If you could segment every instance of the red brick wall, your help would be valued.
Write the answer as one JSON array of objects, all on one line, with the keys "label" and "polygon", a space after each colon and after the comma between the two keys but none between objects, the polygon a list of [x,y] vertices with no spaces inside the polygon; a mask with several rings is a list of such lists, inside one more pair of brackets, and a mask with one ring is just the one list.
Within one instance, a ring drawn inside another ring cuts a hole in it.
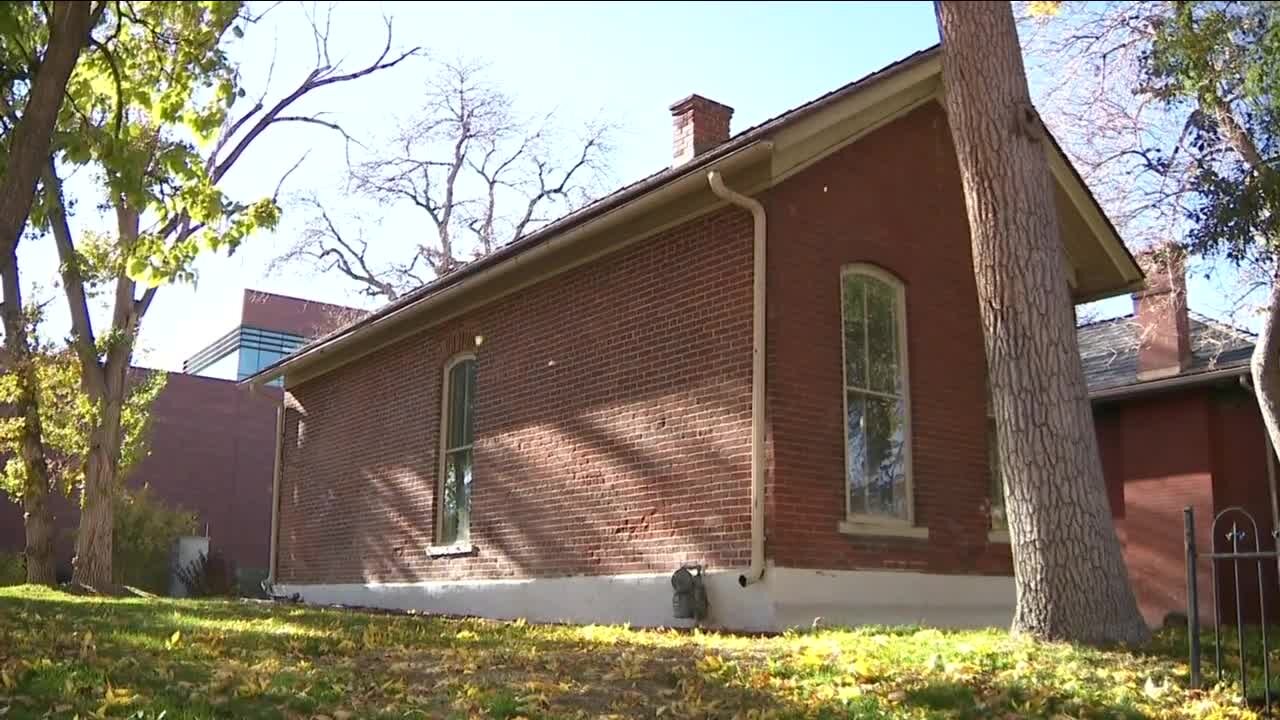
[{"label": "red brick wall", "polygon": [[[770,488],[768,539],[773,559],[783,566],[838,569],[881,568],[950,573],[1010,573],[1009,546],[988,543],[988,471],[985,430],[984,358],[966,215],[958,170],[943,109],[932,103],[836,153],[769,191],[769,391],[773,478]],[[930,539],[873,539],[844,535],[836,529],[846,513],[842,405],[840,270],[845,263],[873,263],[895,274],[906,286],[913,467],[916,522],[929,528]]]},{"label": "red brick wall", "polygon": [[[1214,509],[1209,397],[1202,391],[1188,391],[1133,399],[1096,406],[1095,415],[1110,495],[1123,494],[1123,515],[1115,518],[1131,581],[1141,609],[1149,624],[1161,623],[1168,612],[1185,612],[1185,562],[1182,513],[1185,506],[1195,507],[1197,518],[1197,542],[1208,548],[1209,526]],[[1212,587],[1207,563],[1200,568],[1199,581],[1202,592]]]},{"label": "red brick wall", "polygon": [[[1257,523],[1257,533],[1247,519],[1235,513],[1224,516],[1218,532],[1219,550],[1229,550],[1223,534],[1233,520],[1248,535],[1240,543],[1240,551],[1254,551],[1256,538],[1262,551],[1274,549],[1272,513],[1266,463],[1265,430],[1255,398],[1237,385],[1225,385],[1210,393],[1210,423],[1214,485],[1213,496],[1215,508],[1220,512],[1231,506],[1243,507]],[[1259,592],[1256,562],[1240,563],[1242,604],[1247,622],[1257,622]],[[1280,590],[1276,577],[1276,562],[1272,560],[1261,563],[1264,574],[1262,593],[1266,596],[1268,617],[1273,624],[1280,615]],[[1234,622],[1234,580],[1229,563],[1219,565],[1225,618]],[[1208,528],[1211,517],[1201,517],[1197,521]]]},{"label": "red brick wall", "polygon": [[[213,547],[218,548],[240,568],[266,570],[268,562],[276,419],[276,408],[281,398],[279,389],[265,388],[252,393],[230,381],[172,373],[152,408],[149,457],[144,458],[127,478],[129,486],[151,485],[157,497],[169,505],[197,513],[203,531],[207,526]],[[57,560],[69,574],[75,530],[79,521],[78,505],[72,502],[54,502],[55,522],[58,529]],[[0,552],[20,552],[24,545],[21,508],[0,496]]]},{"label": "red brick wall", "polygon": [[262,329],[291,333],[307,337],[317,337],[328,333],[364,315],[364,310],[252,290],[245,290],[242,305],[241,324]]},{"label": "red brick wall", "polygon": [[[749,561],[749,490],[752,224],[745,212],[727,210],[708,215],[512,294],[443,327],[431,328],[290,390],[282,486],[279,576],[283,582],[347,582],[670,571],[684,559],[716,567],[741,567]],[[485,338],[478,351],[472,529],[476,552],[464,557],[430,558],[443,365],[478,333]]]}]

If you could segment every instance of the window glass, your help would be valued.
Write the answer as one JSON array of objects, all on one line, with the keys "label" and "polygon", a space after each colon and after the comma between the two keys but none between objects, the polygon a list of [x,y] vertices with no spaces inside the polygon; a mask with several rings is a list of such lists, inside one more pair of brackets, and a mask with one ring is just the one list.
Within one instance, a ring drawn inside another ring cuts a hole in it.
[{"label": "window glass", "polygon": [[438,541],[442,544],[464,543],[470,539],[473,425],[472,414],[476,362],[473,358],[465,358],[450,365],[446,379],[446,396],[443,423],[445,432],[440,499],[440,526]]},{"label": "window glass", "polygon": [[904,311],[901,286],[874,273],[854,270],[845,273],[842,290],[845,369],[847,511],[851,517],[896,519],[909,522],[912,513],[909,483],[907,416],[900,331]]}]

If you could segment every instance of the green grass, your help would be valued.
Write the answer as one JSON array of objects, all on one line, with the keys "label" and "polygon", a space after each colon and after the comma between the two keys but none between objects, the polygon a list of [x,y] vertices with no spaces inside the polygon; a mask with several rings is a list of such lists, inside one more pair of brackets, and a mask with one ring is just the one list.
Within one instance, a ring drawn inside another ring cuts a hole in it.
[{"label": "green grass", "polygon": [[1232,704],[1229,688],[1194,693],[1186,692],[1185,644],[1173,630],[1143,652],[1106,651],[1018,639],[999,631],[951,632],[911,628],[828,629],[763,638],[714,633],[633,630],[614,626],[573,627],[383,614],[244,602],[85,598],[33,587],[0,588],[0,718],[329,718],[751,718],[1228,718],[1253,716]]}]

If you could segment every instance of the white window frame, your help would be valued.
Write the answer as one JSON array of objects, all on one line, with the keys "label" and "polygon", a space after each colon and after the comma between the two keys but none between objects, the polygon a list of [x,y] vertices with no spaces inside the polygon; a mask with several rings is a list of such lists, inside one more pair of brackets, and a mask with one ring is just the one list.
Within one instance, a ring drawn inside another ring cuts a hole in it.
[{"label": "white window frame", "polygon": [[[435,544],[429,554],[436,556],[469,552],[473,547],[470,535],[470,512],[468,516],[469,529],[467,540],[445,543],[442,538],[444,523],[444,496],[448,453],[463,448],[448,448],[448,420],[450,409],[450,377],[454,368],[466,361],[477,362],[475,352],[467,351],[454,355],[445,363],[442,374],[440,410],[438,430],[439,439],[436,492],[433,502],[434,508],[434,525],[433,536]],[[471,446],[473,481],[475,460],[474,445],[474,422],[472,423],[473,441]],[[474,388],[472,388],[472,408],[474,413]]]},{"label": "white window frame", "polygon": [[[840,531],[852,534],[898,534],[915,537],[927,537],[927,528],[916,528],[913,469],[911,400],[905,289],[905,284],[895,275],[875,265],[864,263],[855,263],[842,266],[840,276],[840,306],[841,386],[844,470],[841,483],[845,507],[845,521],[840,524]],[[893,395],[850,386],[847,377],[844,306],[845,281],[852,275],[864,275],[886,283],[894,290],[897,327],[898,357],[901,376],[904,423],[903,439],[905,451],[904,469],[907,500],[907,518],[852,512],[850,502],[849,473],[848,393],[852,391],[895,399]]]}]

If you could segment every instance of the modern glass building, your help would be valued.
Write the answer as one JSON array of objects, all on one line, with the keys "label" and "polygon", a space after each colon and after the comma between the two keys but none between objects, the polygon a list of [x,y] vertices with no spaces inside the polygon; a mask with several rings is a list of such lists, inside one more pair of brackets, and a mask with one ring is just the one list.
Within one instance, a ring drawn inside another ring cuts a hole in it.
[{"label": "modern glass building", "polygon": [[[183,373],[232,380],[242,380],[300,348],[313,338],[322,335],[361,314],[355,309],[246,289],[240,325],[189,357],[183,364]],[[270,384],[278,386],[282,383],[277,380]]]},{"label": "modern glass building", "polygon": [[[291,333],[244,326],[239,326],[186,360],[183,365],[184,373],[224,379],[243,380],[279,359],[303,346],[308,341],[303,336]],[[272,384],[280,385],[278,380]]]}]

